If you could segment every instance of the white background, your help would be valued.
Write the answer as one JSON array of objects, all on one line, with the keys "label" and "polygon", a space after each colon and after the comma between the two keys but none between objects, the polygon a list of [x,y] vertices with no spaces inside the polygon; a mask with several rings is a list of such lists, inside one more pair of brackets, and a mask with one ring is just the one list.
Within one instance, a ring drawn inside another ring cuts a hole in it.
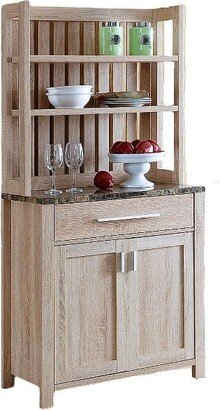
[{"label": "white background", "polygon": [[[219,121],[220,117],[219,103],[220,95],[219,79],[220,71],[219,47],[220,29],[219,0],[200,1],[184,0],[187,7],[186,48],[186,150],[188,183],[206,185],[206,242],[205,253],[206,275],[206,327],[207,375],[205,379],[195,380],[191,378],[190,369],[166,372],[147,376],[142,376],[89,386],[66,390],[55,393],[55,408],[62,410],[74,409],[109,410],[122,408],[127,410],[136,409],[173,410],[198,409],[203,410],[210,409],[214,410],[220,408],[220,380],[219,375],[220,357],[219,353],[220,341],[220,273],[218,256],[220,252],[219,227],[220,221],[220,163],[219,159],[220,141]],[[30,3],[34,5],[45,6],[98,7],[121,8],[150,8],[174,5],[178,4],[178,0],[137,0],[133,1],[129,0],[95,0],[91,1],[81,0],[59,0],[53,1],[37,0]],[[30,384],[16,378],[16,385],[13,389],[1,390],[0,397],[1,409],[14,409],[33,410],[38,408],[38,389]],[[4,0],[2,4],[12,2]]]}]

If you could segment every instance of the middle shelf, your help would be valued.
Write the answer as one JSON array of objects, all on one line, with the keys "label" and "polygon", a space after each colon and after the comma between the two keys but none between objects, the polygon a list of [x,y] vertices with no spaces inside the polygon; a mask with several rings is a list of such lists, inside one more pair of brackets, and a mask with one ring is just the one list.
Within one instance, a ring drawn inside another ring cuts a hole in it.
[{"label": "middle shelf", "polygon": [[[30,116],[47,116],[80,115],[104,114],[111,114],[134,113],[142,113],[163,112],[167,111],[172,112],[178,112],[178,105],[171,105],[167,106],[163,105],[158,106],[147,106],[136,108],[138,107],[114,107],[108,108],[110,107],[84,108],[76,108],[68,109],[70,108],[64,109],[66,108],[58,109],[36,109],[30,110]],[[12,110],[12,116],[17,117],[21,114],[19,110]]]},{"label": "middle shelf", "polygon": [[[149,63],[172,62],[178,62],[178,55],[167,56],[163,55],[155,55],[151,56],[143,55],[124,55],[120,56],[98,55],[65,55],[59,54],[61,55],[30,55],[30,62],[33,63]],[[19,63],[19,57],[14,57],[9,61],[15,64]]]}]

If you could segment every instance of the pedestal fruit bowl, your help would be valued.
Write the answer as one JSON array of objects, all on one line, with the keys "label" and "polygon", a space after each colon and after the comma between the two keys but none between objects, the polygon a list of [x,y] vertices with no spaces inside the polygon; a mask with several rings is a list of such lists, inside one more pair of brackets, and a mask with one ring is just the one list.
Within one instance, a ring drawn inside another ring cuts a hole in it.
[{"label": "pedestal fruit bowl", "polygon": [[137,154],[118,154],[108,153],[110,162],[115,163],[123,163],[123,169],[129,176],[126,181],[121,184],[122,187],[127,188],[141,188],[146,190],[150,190],[154,188],[154,183],[148,180],[145,175],[150,169],[150,163],[162,161],[166,152],[163,151],[155,153]]}]

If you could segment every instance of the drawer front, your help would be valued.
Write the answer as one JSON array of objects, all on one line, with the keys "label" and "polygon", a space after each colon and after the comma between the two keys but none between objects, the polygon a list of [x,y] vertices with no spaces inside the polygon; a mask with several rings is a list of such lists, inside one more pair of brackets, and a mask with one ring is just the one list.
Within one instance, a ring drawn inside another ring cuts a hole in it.
[{"label": "drawer front", "polygon": [[62,241],[76,239],[102,237],[117,235],[123,235],[141,232],[149,232],[172,229],[187,228],[193,227],[193,194],[186,195],[166,196],[147,198],[137,198],[87,203],[61,204],[55,206],[55,241]]}]

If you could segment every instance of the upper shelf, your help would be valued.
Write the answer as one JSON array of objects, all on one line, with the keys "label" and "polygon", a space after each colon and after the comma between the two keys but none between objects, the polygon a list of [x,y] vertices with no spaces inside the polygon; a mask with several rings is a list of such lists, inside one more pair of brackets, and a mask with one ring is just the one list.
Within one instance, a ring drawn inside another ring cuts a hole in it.
[{"label": "upper shelf", "polygon": [[[145,106],[137,108],[135,107],[110,107],[112,108],[107,107],[87,108],[76,108],[68,109],[70,108],[62,109],[35,109],[31,110],[31,116],[50,116],[73,115],[81,115],[104,114],[110,114],[129,113],[162,112],[167,111],[174,112],[178,111],[178,106],[173,105],[167,106],[162,105],[158,106]],[[19,116],[20,114],[19,110],[12,110],[12,116]]]},{"label": "upper shelf", "polygon": [[[35,63],[84,63],[88,62],[99,63],[127,63],[132,62],[137,63],[146,62],[144,63],[151,62],[178,62],[178,55],[169,56],[159,55],[147,56],[139,55],[135,56],[131,55],[116,56],[98,55],[30,55],[30,62]],[[19,57],[12,57],[10,62],[15,63],[19,63]]]}]

